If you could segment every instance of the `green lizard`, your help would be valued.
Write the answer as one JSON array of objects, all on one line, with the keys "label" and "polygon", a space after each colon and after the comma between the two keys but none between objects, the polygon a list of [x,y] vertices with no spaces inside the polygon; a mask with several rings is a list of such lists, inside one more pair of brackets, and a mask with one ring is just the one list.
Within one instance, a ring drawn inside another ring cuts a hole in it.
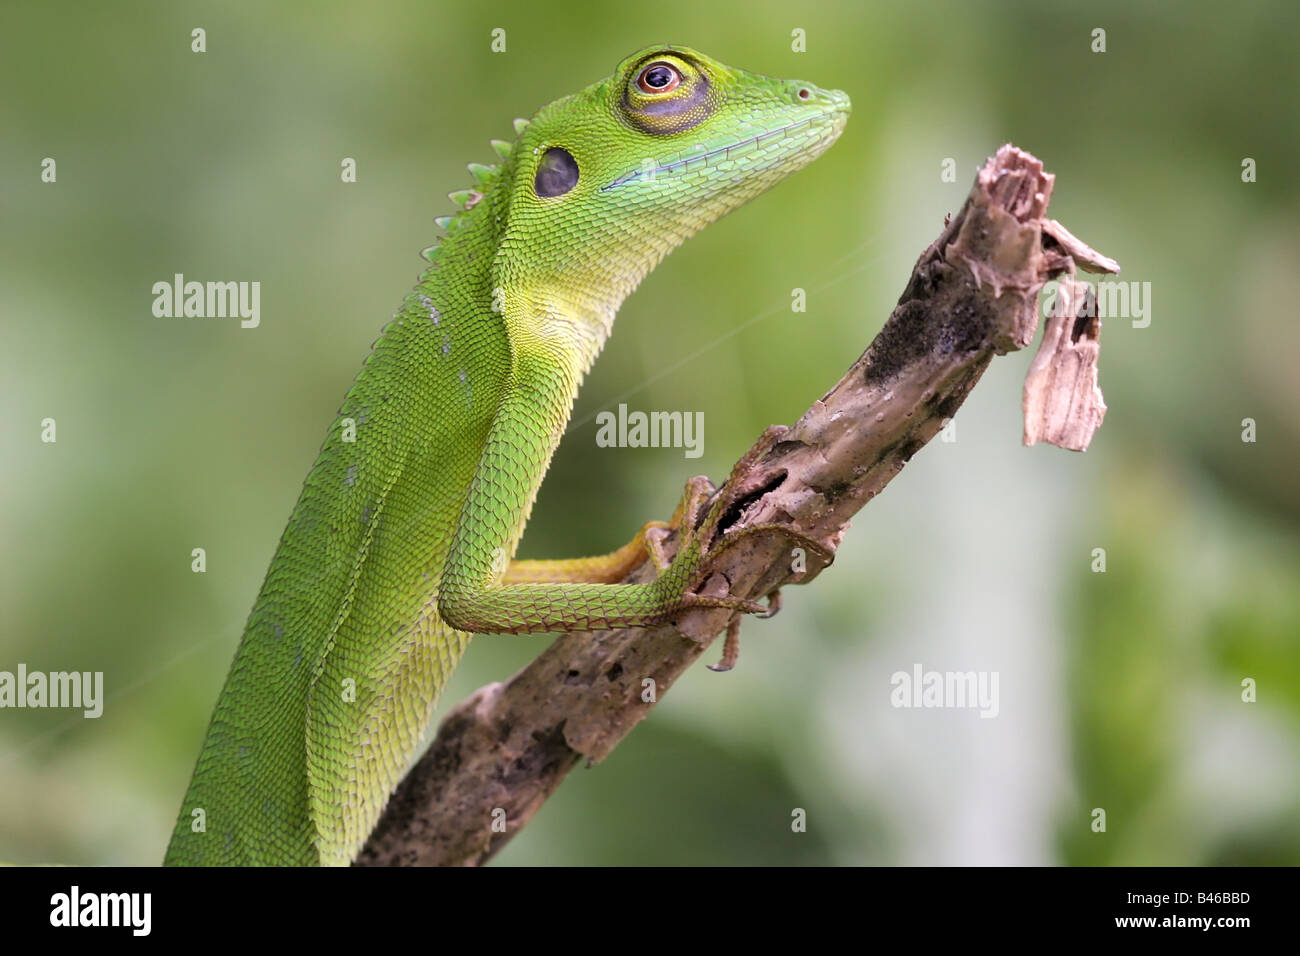
[{"label": "green lizard", "polygon": [[[840,136],[851,106],[845,93],[735,70],[683,46],[654,46],[624,59],[611,77],[544,107],[531,121],[517,121],[515,142],[494,141],[500,166],[470,165],[476,188],[450,195],[464,210],[439,221],[447,235],[423,254],[431,263],[373,348],[329,431],[278,546],[217,704],[167,853],[166,864],[348,864],[357,853],[420,742],[437,698],[473,632],[514,633],[650,625],[696,605],[762,611],[756,602],[694,593],[701,552],[690,522],[682,522],[684,541],[670,564],[658,552],[655,521],[626,546],[601,558],[511,562],[545,472],[567,423],[580,381],[600,352],[620,303],[664,256],[700,229],[811,162]],[[615,584],[648,556],[662,569],[650,584]]]}]

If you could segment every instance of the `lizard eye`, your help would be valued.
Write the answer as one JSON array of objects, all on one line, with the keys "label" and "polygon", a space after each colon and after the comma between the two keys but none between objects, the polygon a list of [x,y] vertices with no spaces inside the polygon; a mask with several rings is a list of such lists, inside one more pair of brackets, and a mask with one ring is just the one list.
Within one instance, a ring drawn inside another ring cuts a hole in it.
[{"label": "lizard eye", "polygon": [[637,78],[637,86],[644,93],[653,95],[672,91],[678,87],[682,80],[682,75],[675,67],[665,62],[659,61],[647,65],[640,73]]},{"label": "lizard eye", "polygon": [[577,185],[579,178],[579,168],[572,154],[563,148],[553,147],[547,150],[540,161],[535,179],[535,192],[539,197],[548,198],[564,195]]},{"label": "lizard eye", "polygon": [[688,56],[669,50],[649,54],[628,67],[626,74],[620,79],[621,93],[618,105],[624,121],[643,132],[657,136],[671,136],[693,128],[711,115],[720,98],[714,91],[705,70]]}]

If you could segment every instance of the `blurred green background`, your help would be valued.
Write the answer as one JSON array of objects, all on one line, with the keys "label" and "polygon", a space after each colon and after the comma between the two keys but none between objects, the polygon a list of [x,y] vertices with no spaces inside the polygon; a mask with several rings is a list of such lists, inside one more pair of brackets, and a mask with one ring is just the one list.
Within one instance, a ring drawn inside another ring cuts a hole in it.
[{"label": "blurred green background", "polygon": [[[510,120],[604,76],[630,51],[657,41],[686,42],[738,67],[848,90],[855,112],[841,141],[812,167],[704,233],[659,268],[630,300],[579,400],[575,421],[610,406],[705,412],[705,451],[597,449],[591,422],[570,432],[548,477],[521,554],[558,557],[601,552],[624,542],[645,519],[668,516],[689,474],[720,476],[766,424],[793,421],[856,358],[889,313],[917,256],[965,197],[977,166],[1008,139],[1038,155],[1058,178],[1052,214],[1152,288],[1151,327],[1105,322],[1100,376],[1110,414],[1087,454],[1020,446],[1020,390],[1030,353],[998,358],[957,418],[957,442],[932,444],[856,519],[833,568],[810,587],[789,589],[779,618],[746,624],[740,668],[724,676],[696,667],[602,766],[576,772],[499,859],[501,864],[708,863],[1300,863],[1300,465],[1299,181],[1295,4],[1097,2],[1072,11],[1033,3],[929,4],[658,3],[646,8],[581,3],[59,3],[6,3],[0,18],[0,318],[2,326],[0,669],[103,670],[108,698],[98,721],[59,711],[0,711],[0,860],[149,865],[160,860],[211,709],[269,558],[325,431],[372,340],[416,278],[448,191],[470,185],[464,163],[493,161],[487,139],[510,137]],[[178,271],[190,278],[262,281],[262,324],[153,318],[151,286]],[[998,671],[1001,714],[891,708],[889,675],[919,663],[928,669]],[[546,638],[476,638],[438,711],[535,656]],[[342,157],[358,159],[358,183],[340,183]],[[808,312],[789,312],[791,288],[808,289]],[[808,833],[790,833],[792,808],[808,810]],[[191,573],[191,548],[207,548],[208,572]],[[57,159],[57,184],[40,182],[42,158]],[[39,441],[44,417],[57,419],[57,444]],[[207,30],[207,53],[189,51],[193,27]],[[1241,182],[1242,158],[1257,160],[1258,183]],[[1242,678],[1257,680],[1258,702],[1241,702]],[[495,27],[506,29],[507,53],[489,52]],[[1090,52],[1094,27],[1106,29],[1106,53]],[[791,52],[792,29],[806,30],[807,53]],[[1258,442],[1241,441],[1243,418],[1257,421]],[[1107,573],[1089,570],[1097,547],[1107,549]],[[957,161],[957,183],[941,181],[943,159]],[[1105,834],[1089,827],[1096,807],[1108,812]]]}]

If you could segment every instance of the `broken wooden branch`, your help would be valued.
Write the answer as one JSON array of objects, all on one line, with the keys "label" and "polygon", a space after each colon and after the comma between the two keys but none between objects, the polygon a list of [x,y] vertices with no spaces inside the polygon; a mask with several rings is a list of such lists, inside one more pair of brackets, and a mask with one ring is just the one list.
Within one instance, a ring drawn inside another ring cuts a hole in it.
[{"label": "broken wooden branch", "polygon": [[[864,354],[793,426],[769,429],[728,479],[737,496],[708,550],[702,593],[757,597],[812,580],[826,565],[816,549],[793,548],[783,529],[816,542],[832,555],[854,514],[881,490],[956,412],[995,354],[1024,348],[1036,333],[1038,293],[1045,283],[1062,275],[1072,280],[1074,268],[1119,269],[1045,216],[1054,180],[1034,157],[1008,144],[983,166],[963,207],[919,259],[895,310]],[[522,828],[578,762],[596,763],[606,757],[730,623],[731,611],[693,608],[670,625],[565,634],[514,677],[481,688],[446,715],[430,748],[400,784],[357,861],[359,865],[476,865],[488,859]],[[1100,392],[1095,393],[1095,334],[1076,333],[1069,312],[1077,303],[1071,286],[1058,325],[1053,325],[1026,392],[1026,435],[1081,448],[1100,421]],[[645,582],[655,574],[648,562],[626,579]],[[664,543],[671,557],[675,535]],[[1078,345],[1086,337],[1092,353]]]}]

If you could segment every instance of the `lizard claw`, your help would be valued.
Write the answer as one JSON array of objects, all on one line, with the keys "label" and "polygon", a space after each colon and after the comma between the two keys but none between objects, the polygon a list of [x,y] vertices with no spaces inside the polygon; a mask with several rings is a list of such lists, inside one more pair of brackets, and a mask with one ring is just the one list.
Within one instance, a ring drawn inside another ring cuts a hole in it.
[{"label": "lizard claw", "polygon": [[715,672],[725,672],[733,669],[738,659],[739,652],[740,624],[741,619],[735,616],[728,625],[722,656],[717,665],[707,665],[708,669]]},{"label": "lizard claw", "polygon": [[[732,618],[728,625],[722,656],[716,665],[705,665],[714,672],[725,672],[733,669],[738,659],[740,647],[740,638],[741,618],[737,616]],[[776,615],[781,607],[781,598],[779,589],[768,595],[767,605],[761,612],[755,613],[758,618],[767,619]]]},{"label": "lizard claw", "polygon": [[769,616],[769,606],[757,601],[727,596],[715,596],[701,595],[688,592],[682,596],[681,605],[683,609],[698,608],[721,608],[755,615],[760,617]]}]

